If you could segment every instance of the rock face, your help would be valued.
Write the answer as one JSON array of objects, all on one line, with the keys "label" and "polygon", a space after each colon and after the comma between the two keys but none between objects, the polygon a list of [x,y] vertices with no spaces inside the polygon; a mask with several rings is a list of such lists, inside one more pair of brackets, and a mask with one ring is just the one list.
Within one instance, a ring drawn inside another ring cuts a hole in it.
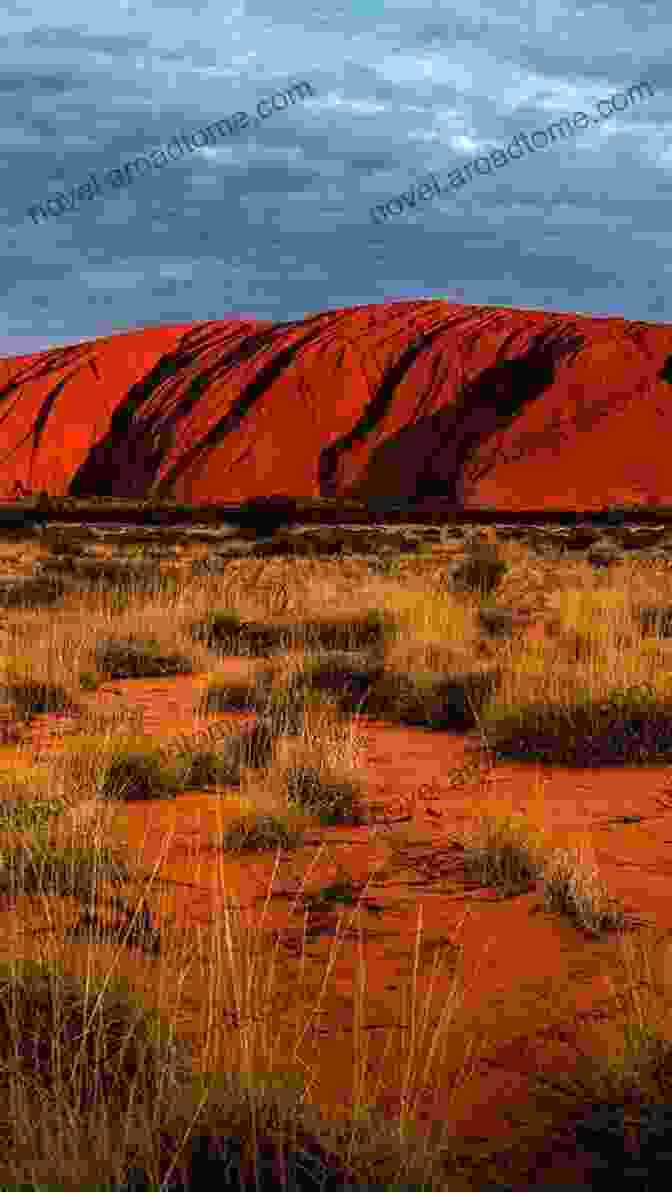
[{"label": "rock face", "polygon": [[413,501],[443,498],[458,507],[596,509],[609,504],[672,502],[672,472],[669,467],[672,388],[672,326],[569,314],[469,306],[428,299],[335,310],[285,324],[235,319],[141,330],[0,361],[0,499],[15,500],[19,488],[56,495],[169,499],[194,503],[234,502],[271,494]]}]

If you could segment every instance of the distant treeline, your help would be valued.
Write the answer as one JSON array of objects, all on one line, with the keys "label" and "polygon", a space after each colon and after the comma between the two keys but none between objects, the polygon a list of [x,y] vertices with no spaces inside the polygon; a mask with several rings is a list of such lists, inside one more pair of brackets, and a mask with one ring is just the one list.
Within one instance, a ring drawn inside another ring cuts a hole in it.
[{"label": "distant treeline", "polygon": [[672,505],[608,505],[592,510],[534,509],[509,511],[488,507],[463,509],[439,500],[416,502],[401,502],[380,497],[365,502],[349,499],[300,497],[278,494],[251,499],[241,503],[190,504],[167,501],[140,501],[128,498],[51,496],[44,490],[40,495],[0,501],[0,527],[49,523],[55,521],[70,523],[95,522],[155,525],[174,525],[178,523],[230,524],[268,534],[293,525],[316,525],[388,523],[446,524],[551,524],[572,526],[586,521],[607,526],[628,523],[661,523],[672,520]]}]

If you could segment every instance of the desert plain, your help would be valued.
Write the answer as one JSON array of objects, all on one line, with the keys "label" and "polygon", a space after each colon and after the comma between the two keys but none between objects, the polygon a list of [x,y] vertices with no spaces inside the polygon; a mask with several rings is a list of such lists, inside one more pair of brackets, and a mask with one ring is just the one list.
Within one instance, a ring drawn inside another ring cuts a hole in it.
[{"label": "desert plain", "polygon": [[[3,865],[0,952],[9,973],[31,960],[95,986],[119,978],[169,1025],[174,1057],[189,1049],[188,1076],[129,1107],[134,1065],[117,1093],[91,1087],[93,1062],[39,1085],[37,1063],[2,1070],[22,1145],[7,1153],[1,1187],[212,1188],[169,1167],[201,1121],[245,1123],[238,1136],[278,1140],[275,1086],[285,1135],[312,1113],[322,1122],[323,1167],[282,1179],[278,1156],[255,1175],[252,1153],[222,1188],[595,1188],[597,1148],[579,1144],[574,1128],[599,1106],[621,1106],[629,1123],[639,1103],[666,1103],[666,1009],[672,996],[671,914],[667,828],[672,812],[669,736],[646,729],[664,715],[672,673],[668,641],[670,532],[665,526],[575,527],[297,527],[265,538],[228,529],[67,526],[4,530],[1,555]],[[73,1127],[74,1072],[87,1092]],[[216,1077],[220,1100],[203,1094],[196,1075]]]}]

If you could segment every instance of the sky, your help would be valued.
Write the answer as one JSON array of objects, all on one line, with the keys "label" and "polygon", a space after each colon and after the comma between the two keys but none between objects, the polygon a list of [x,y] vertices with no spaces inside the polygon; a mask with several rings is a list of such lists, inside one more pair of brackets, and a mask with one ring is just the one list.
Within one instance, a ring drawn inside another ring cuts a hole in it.
[{"label": "sky", "polygon": [[69,0],[11,3],[3,11],[0,57],[3,265],[0,277],[0,356],[16,355],[145,327],[242,317],[285,322],[344,307],[423,298],[670,323],[672,263],[672,68],[669,52],[672,17],[669,0],[617,0],[587,4],[558,0],[411,0],[245,2],[150,0],[106,5]]}]

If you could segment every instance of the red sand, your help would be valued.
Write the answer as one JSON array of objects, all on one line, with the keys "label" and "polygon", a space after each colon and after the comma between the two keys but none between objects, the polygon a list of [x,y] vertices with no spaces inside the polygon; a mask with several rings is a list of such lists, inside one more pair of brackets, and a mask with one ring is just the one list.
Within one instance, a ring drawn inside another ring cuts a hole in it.
[{"label": "red sand", "polygon": [[34,494],[44,489],[52,495],[159,498],[198,503],[236,501],[273,492],[318,497],[446,498],[463,507],[592,509],[609,504],[672,502],[667,436],[672,376],[672,325],[421,300],[340,309],[284,324],[236,319],[145,329],[0,361],[0,498],[12,498],[17,481]]}]

